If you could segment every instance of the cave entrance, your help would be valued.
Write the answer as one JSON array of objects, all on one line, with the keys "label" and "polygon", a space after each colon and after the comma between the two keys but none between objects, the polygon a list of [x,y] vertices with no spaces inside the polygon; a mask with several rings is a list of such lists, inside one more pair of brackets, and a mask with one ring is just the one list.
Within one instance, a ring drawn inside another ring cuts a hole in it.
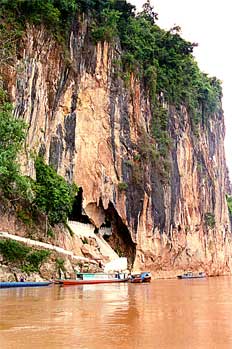
[{"label": "cave entrance", "polygon": [[77,195],[74,201],[72,212],[70,213],[69,218],[70,221],[75,221],[86,224],[90,224],[95,226],[94,232],[101,235],[104,239],[110,246],[118,255],[120,257],[126,257],[128,261],[128,267],[131,271],[135,259],[136,249],[136,245],[133,241],[131,237],[130,233],[127,227],[123,222],[121,218],[118,214],[112,203],[110,201],[108,208],[104,209],[101,199],[98,206],[96,203],[91,203],[83,210],[82,204],[83,202],[83,189],[80,187]]},{"label": "cave entrance", "polygon": [[115,252],[121,257],[127,257],[129,270],[131,270],[135,259],[136,249],[136,244],[132,240],[130,233],[127,227],[123,222],[117,212],[112,203],[110,203],[106,211],[105,209],[105,223],[100,227],[100,232],[102,228],[107,228],[111,230],[111,234],[107,234],[103,235],[104,238]]},{"label": "cave entrance", "polygon": [[91,222],[89,218],[85,213],[82,206],[83,198],[83,189],[80,187],[74,201],[72,211],[68,217],[70,221],[76,221],[87,224],[91,224]]}]

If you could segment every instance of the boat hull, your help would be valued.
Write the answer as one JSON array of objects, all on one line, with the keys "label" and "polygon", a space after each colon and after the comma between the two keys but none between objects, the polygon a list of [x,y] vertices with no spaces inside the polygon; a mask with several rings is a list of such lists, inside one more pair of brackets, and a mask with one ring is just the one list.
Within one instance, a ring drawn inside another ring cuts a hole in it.
[{"label": "boat hull", "polygon": [[140,277],[137,277],[133,278],[129,281],[132,283],[142,283],[143,282],[141,278]]},{"label": "boat hull", "polygon": [[131,283],[142,283],[146,282],[147,283],[151,281],[151,276],[150,272],[141,272],[143,273],[131,275],[130,280]]},{"label": "boat hull", "polygon": [[205,278],[205,276],[188,276],[178,275],[177,278],[180,279],[192,279]]},{"label": "boat hull", "polygon": [[38,287],[47,286],[51,284],[53,282],[0,282],[0,288],[8,288],[25,287]]},{"label": "boat hull", "polygon": [[59,284],[64,285],[62,286],[77,285],[94,284],[106,284],[127,282],[128,280],[128,278],[124,278],[126,279],[114,279],[96,280],[67,280],[57,280]]},{"label": "boat hull", "polygon": [[189,273],[185,273],[177,276],[178,279],[189,279],[204,278],[206,277],[206,274],[203,272],[196,273],[188,272]]}]

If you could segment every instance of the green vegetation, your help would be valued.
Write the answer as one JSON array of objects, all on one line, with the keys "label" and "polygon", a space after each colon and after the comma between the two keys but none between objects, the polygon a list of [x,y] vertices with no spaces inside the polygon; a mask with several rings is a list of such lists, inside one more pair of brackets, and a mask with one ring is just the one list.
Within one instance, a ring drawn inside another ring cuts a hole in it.
[{"label": "green vegetation", "polygon": [[[89,21],[89,32],[93,42],[106,41],[113,43],[122,48],[122,54],[113,61],[115,76],[122,77],[126,85],[130,86],[131,73],[140,80],[150,101],[152,116],[149,135],[147,131],[140,130],[141,140],[137,146],[139,161],[137,167],[144,162],[148,161],[153,162],[163,178],[168,177],[169,167],[167,159],[171,146],[171,142],[168,131],[169,125],[169,113],[168,106],[174,105],[177,109],[184,105],[190,113],[194,134],[197,135],[197,125],[201,123],[206,124],[208,118],[220,110],[222,93],[220,82],[215,77],[211,78],[200,71],[193,56],[193,50],[196,45],[181,38],[180,27],[176,26],[167,31],[162,29],[156,24],[158,16],[148,0],[146,0],[140,13],[135,13],[135,7],[124,0],[0,0],[0,63],[12,64],[15,55],[17,43],[23,32],[27,22],[37,25],[44,25],[54,36],[57,40],[67,47],[67,41],[74,21],[84,13],[88,15]],[[30,201],[40,210],[47,215],[51,225],[65,221],[71,208],[76,189],[68,184],[40,159],[35,160],[37,181],[32,191],[31,181],[20,175],[19,168],[16,160],[19,151],[25,139],[25,124],[19,120],[14,119],[11,114],[12,108],[3,90],[0,90],[0,138],[4,140],[0,145],[0,187],[5,196],[11,197],[13,191],[22,197],[31,195]],[[135,182],[139,181],[141,177],[137,168],[133,172],[133,177]],[[127,190],[127,183],[118,183],[119,190]],[[27,217],[22,212],[18,214],[26,223]]]},{"label": "green vegetation", "polygon": [[[117,35],[120,39],[123,50],[122,64],[125,70],[136,73],[140,77],[144,79],[151,92],[154,105],[157,107],[156,96],[161,93],[164,95],[164,99],[169,103],[178,105],[183,104],[190,108],[196,118],[199,111],[205,114],[216,112],[220,105],[221,89],[220,84],[216,78],[210,78],[205,74],[201,73],[192,55],[193,50],[196,44],[188,42],[180,37],[180,27],[177,26],[167,31],[161,29],[156,25],[157,15],[154,11],[149,1],[145,2],[142,12],[135,15],[134,7],[125,1],[113,0],[106,1],[90,1],[81,9],[91,11],[94,23],[97,25],[97,36],[96,29],[93,29],[93,35],[95,39],[112,41]],[[110,38],[106,37],[110,32]]]},{"label": "green vegetation", "polygon": [[[9,23],[25,24],[26,20],[36,25],[43,23],[56,36],[61,36],[65,38],[70,30],[72,22],[76,15],[83,12],[88,13],[91,18],[92,38],[96,41],[106,40],[110,42],[119,38],[123,49],[122,63],[125,71],[132,72],[144,80],[149,89],[154,110],[154,118],[158,119],[156,111],[161,106],[157,102],[157,97],[161,92],[168,103],[178,105],[183,104],[187,106],[193,114],[193,119],[197,121],[200,113],[204,116],[217,111],[220,106],[221,88],[219,81],[215,78],[210,78],[205,74],[201,73],[192,55],[193,50],[196,45],[181,38],[180,33],[180,27],[176,26],[168,31],[163,30],[156,25],[157,15],[148,0],[144,3],[142,12],[135,15],[135,7],[123,0],[21,0],[1,0],[1,17]],[[166,118],[162,110],[162,120]],[[161,128],[165,128],[162,123]]]},{"label": "green vegetation", "polygon": [[23,244],[13,240],[0,240],[0,253],[3,257],[4,261],[5,262],[14,266],[20,266],[21,270],[28,273],[33,272],[38,272],[42,264],[46,261],[50,254],[50,251],[40,250],[34,250],[30,247],[26,246]]},{"label": "green vegetation", "polygon": [[215,226],[215,215],[213,213],[209,212],[207,212],[206,214],[205,212],[204,219],[206,226],[211,228],[212,230]]},{"label": "green vegetation", "polygon": [[231,217],[232,215],[232,196],[227,195],[226,197],[229,213]]},{"label": "green vegetation", "polygon": [[5,260],[10,263],[12,263],[19,262],[21,265],[23,261],[24,261],[30,250],[30,248],[16,241],[12,240],[0,240],[0,252]]},{"label": "green vegetation", "polygon": [[21,209],[17,211],[17,217],[26,225],[30,227],[33,225],[33,221],[31,212],[25,208],[23,209]]},{"label": "green vegetation", "polygon": [[35,272],[39,272],[39,270],[42,265],[47,259],[50,255],[50,251],[42,250],[38,250],[34,251],[32,250],[26,257],[26,259],[22,267],[22,271],[27,272],[25,273]]},{"label": "green vegetation", "polygon": [[81,238],[82,243],[84,244],[88,244],[88,239],[86,237],[82,237],[84,238]]},{"label": "green vegetation", "polygon": [[20,171],[20,167],[17,159],[19,155],[26,137],[26,124],[21,120],[15,118],[12,114],[12,106],[7,97],[7,93],[2,89],[0,89],[0,180],[0,190],[3,196],[9,200],[24,203],[17,211],[17,217],[31,228],[37,209],[37,213],[42,212],[47,215],[50,224],[65,223],[68,215],[71,212],[74,198],[79,188],[74,184],[68,184],[63,177],[59,176],[52,167],[45,164],[42,158],[37,158],[35,162],[36,176],[36,181],[22,175]]},{"label": "green vegetation", "polygon": [[27,21],[32,23],[36,25],[40,24],[44,24],[54,35],[59,41],[65,40],[63,39],[68,37],[67,36],[73,19],[78,8],[78,1],[74,0],[0,0],[0,16],[6,20],[8,28],[10,26],[14,30],[19,31],[23,29]]},{"label": "green vegetation", "polygon": [[62,258],[56,258],[56,259],[55,261],[57,270],[63,270],[61,271],[65,272],[65,265],[64,267],[65,260]]},{"label": "green vegetation", "polygon": [[42,158],[38,157],[35,162],[36,175],[35,194],[35,202],[38,208],[47,215],[50,223],[52,225],[59,223],[65,223],[67,219],[69,213],[71,212],[74,200],[78,190],[77,186],[74,184],[69,184],[65,181],[63,177],[59,176],[56,172],[52,167],[45,164]]},{"label": "green vegetation", "polygon": [[51,227],[50,226],[47,230],[47,236],[51,238],[54,238],[55,236],[55,234]]},{"label": "green vegetation", "polygon": [[[163,30],[156,25],[157,14],[147,0],[143,7],[143,11],[135,15],[134,7],[125,1],[111,0],[107,1],[88,1],[82,11],[91,12],[93,21],[92,30],[92,36],[95,41],[101,41],[106,40],[110,42],[119,39],[123,50],[121,63],[117,62],[118,69],[123,69],[123,75],[128,84],[130,80],[130,74],[133,73],[144,82],[150,99],[153,116],[151,128],[153,137],[157,145],[156,150],[162,158],[166,157],[171,146],[171,142],[168,133],[169,112],[164,105],[174,105],[178,108],[182,105],[186,106],[191,116],[194,134],[197,135],[197,129],[196,125],[200,122],[205,123],[208,117],[220,110],[222,93],[220,82],[215,77],[211,78],[200,71],[192,54],[195,44],[182,39],[180,35],[180,27],[176,26],[168,31]],[[154,151],[150,148],[150,153]]]},{"label": "green vegetation", "polygon": [[128,188],[128,184],[124,182],[120,182],[119,181],[118,186],[119,191],[124,191]]},{"label": "green vegetation", "polygon": [[0,189],[4,196],[8,198],[17,197],[24,197],[29,195],[30,187],[30,183],[28,179],[20,174],[19,164],[17,160],[18,154],[22,148],[23,143],[25,139],[25,133],[26,127],[25,123],[21,120],[14,118],[12,114],[12,106],[8,99],[5,91],[0,87],[0,155]]},{"label": "green vegetation", "polygon": [[100,18],[100,25],[99,27],[99,23],[95,22],[93,23],[92,28],[92,37],[95,41],[96,42],[104,40],[110,42],[117,38],[118,34],[118,28],[117,24],[120,18],[120,12],[112,9],[112,10],[106,8],[102,10]]}]

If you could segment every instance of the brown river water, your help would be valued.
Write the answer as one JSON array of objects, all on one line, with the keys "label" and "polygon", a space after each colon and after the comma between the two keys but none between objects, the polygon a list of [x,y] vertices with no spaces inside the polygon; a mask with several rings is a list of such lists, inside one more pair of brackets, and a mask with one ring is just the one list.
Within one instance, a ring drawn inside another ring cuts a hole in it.
[{"label": "brown river water", "polygon": [[42,348],[117,349],[136,349],[185,348],[196,349],[232,348],[232,277],[218,277],[205,279],[185,280],[172,279],[166,280],[155,280],[148,284],[121,284],[70,286],[66,287],[54,286],[34,288],[0,289],[0,349],[17,348]]}]

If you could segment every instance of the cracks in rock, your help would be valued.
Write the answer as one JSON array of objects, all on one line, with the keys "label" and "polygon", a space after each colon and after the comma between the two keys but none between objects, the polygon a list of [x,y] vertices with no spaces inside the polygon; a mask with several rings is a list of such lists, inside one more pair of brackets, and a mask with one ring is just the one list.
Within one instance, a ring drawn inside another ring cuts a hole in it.
[{"label": "cracks in rock", "polygon": [[65,67],[60,77],[60,82],[59,80],[58,86],[54,100],[52,108],[51,115],[52,119],[54,119],[54,117],[56,110],[58,106],[58,104],[62,94],[64,91],[65,86],[68,79],[70,70],[69,67]]}]

